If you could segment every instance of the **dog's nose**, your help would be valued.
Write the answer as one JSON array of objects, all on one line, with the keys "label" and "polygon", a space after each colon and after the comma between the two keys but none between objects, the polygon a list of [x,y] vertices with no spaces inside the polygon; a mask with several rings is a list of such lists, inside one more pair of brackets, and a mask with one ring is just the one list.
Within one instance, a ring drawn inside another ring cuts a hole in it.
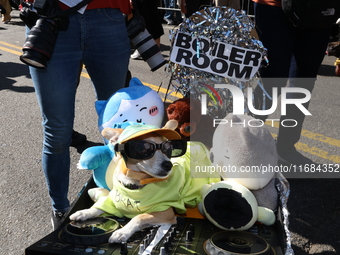
[{"label": "dog's nose", "polygon": [[170,161],[163,161],[161,165],[163,169],[163,170],[168,171],[170,171],[173,165],[172,164]]}]

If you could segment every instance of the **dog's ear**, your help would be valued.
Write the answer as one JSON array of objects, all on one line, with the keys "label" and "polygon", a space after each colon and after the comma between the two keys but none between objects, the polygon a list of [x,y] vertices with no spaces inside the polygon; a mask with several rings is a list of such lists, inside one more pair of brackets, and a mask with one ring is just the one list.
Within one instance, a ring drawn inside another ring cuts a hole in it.
[{"label": "dog's ear", "polygon": [[175,130],[178,126],[178,121],[174,120],[169,120],[165,125],[163,128],[166,129],[170,129]]},{"label": "dog's ear", "polygon": [[117,129],[109,128],[105,128],[101,133],[103,137],[109,140],[110,140],[111,143],[115,143],[118,139],[120,135],[123,131],[125,129],[115,128]]}]

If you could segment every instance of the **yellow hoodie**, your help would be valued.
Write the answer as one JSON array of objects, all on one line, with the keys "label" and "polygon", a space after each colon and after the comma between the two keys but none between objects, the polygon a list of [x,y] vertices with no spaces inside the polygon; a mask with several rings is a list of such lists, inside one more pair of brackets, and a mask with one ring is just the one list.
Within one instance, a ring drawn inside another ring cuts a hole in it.
[{"label": "yellow hoodie", "polygon": [[188,142],[188,148],[186,154],[181,157],[171,159],[173,166],[169,179],[162,181],[148,184],[141,189],[133,190],[124,187],[117,179],[113,178],[113,187],[108,196],[100,198],[93,206],[104,211],[108,214],[120,217],[124,216],[130,218],[140,214],[166,210],[172,206],[176,212],[181,214],[186,212],[186,207],[194,208],[202,199],[200,192],[203,185],[219,182],[220,178],[209,173],[202,174],[201,172],[196,179],[190,171],[190,167],[195,172],[195,166],[210,166],[211,162],[209,158],[209,153],[206,147],[201,142]]}]

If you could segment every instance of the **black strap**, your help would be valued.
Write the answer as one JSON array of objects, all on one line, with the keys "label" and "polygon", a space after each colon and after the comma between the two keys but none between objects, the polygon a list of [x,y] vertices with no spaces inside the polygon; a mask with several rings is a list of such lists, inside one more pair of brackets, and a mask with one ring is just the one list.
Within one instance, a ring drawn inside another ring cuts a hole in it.
[{"label": "black strap", "polygon": [[131,11],[132,11],[133,17],[141,17],[141,16],[138,10],[138,5],[136,1],[137,0],[132,0],[132,5],[133,7]]}]

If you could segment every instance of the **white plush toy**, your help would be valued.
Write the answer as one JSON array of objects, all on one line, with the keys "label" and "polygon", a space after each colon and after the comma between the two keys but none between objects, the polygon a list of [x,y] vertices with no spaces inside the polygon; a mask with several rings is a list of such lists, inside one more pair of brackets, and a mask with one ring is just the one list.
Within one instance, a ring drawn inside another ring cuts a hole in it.
[{"label": "white plush toy", "polygon": [[275,221],[275,216],[274,212],[277,208],[278,198],[278,193],[275,186],[275,171],[269,169],[275,169],[278,163],[278,159],[275,141],[263,122],[246,115],[237,116],[230,113],[218,126],[214,132],[213,141],[213,146],[211,149],[211,158],[213,163],[214,169],[220,173],[224,181],[209,186],[205,186],[202,190],[203,202],[201,205],[201,209],[209,220],[222,229],[239,230],[249,229],[257,220],[267,225],[272,225]]}]

